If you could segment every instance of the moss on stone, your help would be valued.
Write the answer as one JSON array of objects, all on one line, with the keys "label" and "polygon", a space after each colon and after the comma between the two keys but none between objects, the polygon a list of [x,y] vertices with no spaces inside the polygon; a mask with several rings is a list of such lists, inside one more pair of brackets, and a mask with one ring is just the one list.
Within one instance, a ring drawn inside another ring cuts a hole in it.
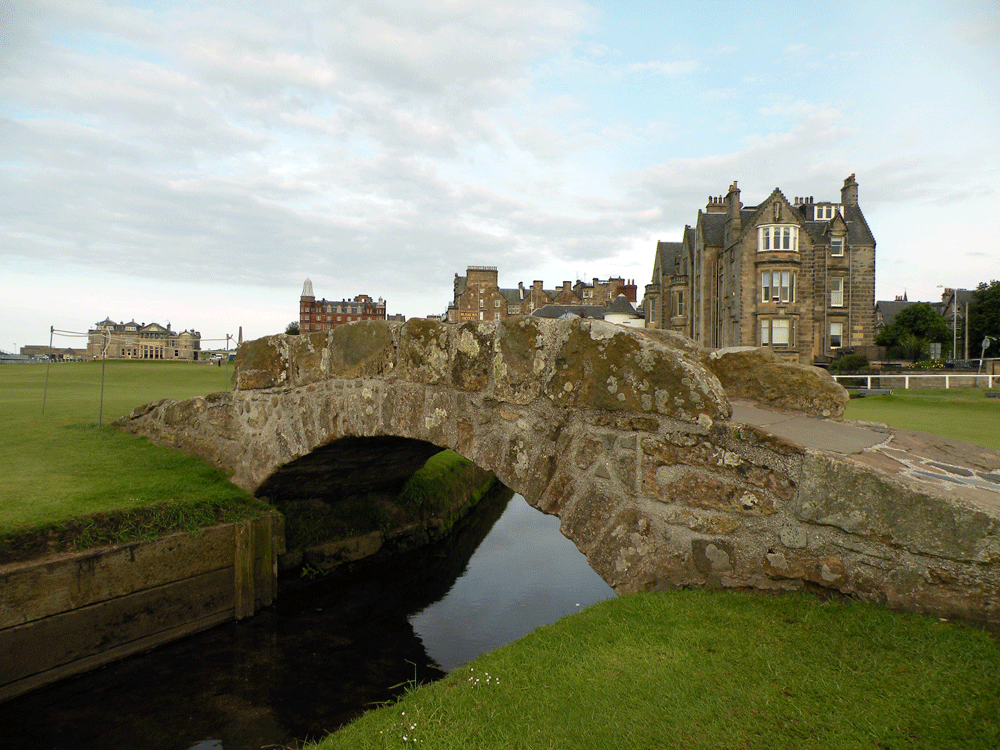
[{"label": "moss on stone", "polygon": [[722,392],[716,394],[711,386],[712,375],[699,364],[673,351],[645,345],[640,335],[624,331],[608,324],[597,325],[587,321],[575,321],[567,339],[556,359],[552,374],[546,386],[546,392],[556,405],[592,408],[608,411],[649,412],[668,415],[686,421],[695,421],[701,413],[713,418],[727,414],[728,405],[719,401]]}]

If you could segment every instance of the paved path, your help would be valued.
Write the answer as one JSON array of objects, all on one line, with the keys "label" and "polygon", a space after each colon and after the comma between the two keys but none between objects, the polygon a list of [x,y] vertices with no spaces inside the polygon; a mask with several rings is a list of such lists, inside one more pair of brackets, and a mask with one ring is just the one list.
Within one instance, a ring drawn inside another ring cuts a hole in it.
[{"label": "paved path", "polygon": [[995,508],[1000,508],[1000,452],[955,440],[868,423],[832,420],[798,414],[772,411],[744,402],[733,402],[732,422],[757,426],[774,435],[810,448],[849,455],[864,463],[941,489],[959,491],[963,495]]}]

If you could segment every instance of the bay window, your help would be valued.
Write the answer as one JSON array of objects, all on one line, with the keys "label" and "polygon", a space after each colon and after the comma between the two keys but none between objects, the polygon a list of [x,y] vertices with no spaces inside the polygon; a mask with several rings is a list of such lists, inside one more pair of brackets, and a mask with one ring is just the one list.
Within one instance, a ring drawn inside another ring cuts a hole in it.
[{"label": "bay window", "polygon": [[758,229],[758,252],[773,251],[785,251],[798,252],[798,226],[787,226],[773,225],[771,226],[763,226]]}]

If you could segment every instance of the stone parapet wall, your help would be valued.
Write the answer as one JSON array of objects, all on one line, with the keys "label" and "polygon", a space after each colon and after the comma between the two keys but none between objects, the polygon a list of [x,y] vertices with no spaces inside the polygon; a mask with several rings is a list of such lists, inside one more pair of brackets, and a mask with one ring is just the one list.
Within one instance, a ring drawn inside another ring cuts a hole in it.
[{"label": "stone parapet wall", "polygon": [[190,533],[180,533],[149,542],[140,542],[0,566],[0,698],[1,702],[71,675],[78,674],[227,621],[247,617],[274,601],[276,594],[277,556],[283,542],[282,518],[275,513],[246,523],[225,524]]}]

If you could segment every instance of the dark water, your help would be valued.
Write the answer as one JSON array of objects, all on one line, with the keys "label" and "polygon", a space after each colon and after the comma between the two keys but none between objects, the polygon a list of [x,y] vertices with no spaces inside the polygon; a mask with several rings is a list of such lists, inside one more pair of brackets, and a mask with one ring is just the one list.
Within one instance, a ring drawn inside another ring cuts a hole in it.
[{"label": "dark water", "polygon": [[101,750],[244,750],[295,744],[337,728],[377,703],[394,699],[408,680],[431,681],[460,664],[614,593],[587,565],[584,557],[558,532],[559,520],[532,509],[520,496],[507,492],[483,501],[477,512],[443,544],[394,564],[357,574],[350,580],[326,581],[294,590],[284,589],[276,606],[243,623],[233,623],[0,705],[0,748]]}]

